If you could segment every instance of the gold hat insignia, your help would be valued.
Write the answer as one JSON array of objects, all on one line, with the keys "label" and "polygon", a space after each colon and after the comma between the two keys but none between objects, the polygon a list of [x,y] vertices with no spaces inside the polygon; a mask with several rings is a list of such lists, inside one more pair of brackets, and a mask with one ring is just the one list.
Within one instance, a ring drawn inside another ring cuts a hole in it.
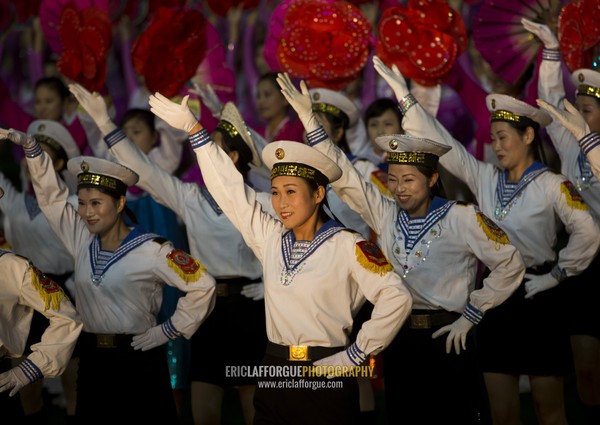
[{"label": "gold hat insignia", "polygon": [[277,148],[275,152],[275,156],[278,160],[282,160],[285,156],[285,151],[281,148]]},{"label": "gold hat insignia", "polygon": [[41,132],[43,132],[45,129],[45,124],[40,124],[38,127],[38,131]]},{"label": "gold hat insignia", "polygon": [[390,149],[395,150],[398,148],[398,141],[394,139],[390,141],[389,144]]},{"label": "gold hat insignia", "polygon": [[495,109],[496,107],[496,103],[495,99],[492,99],[491,104],[492,109]]},{"label": "gold hat insignia", "polygon": [[313,100],[318,101],[320,98],[320,94],[317,92],[313,94]]},{"label": "gold hat insignia", "polygon": [[83,172],[85,173],[89,171],[89,164],[84,161],[84,162],[81,163],[80,167],[82,171]]},{"label": "gold hat insignia", "polygon": [[585,81],[585,77],[583,73],[580,73],[578,76],[578,80],[581,82],[584,82]]}]

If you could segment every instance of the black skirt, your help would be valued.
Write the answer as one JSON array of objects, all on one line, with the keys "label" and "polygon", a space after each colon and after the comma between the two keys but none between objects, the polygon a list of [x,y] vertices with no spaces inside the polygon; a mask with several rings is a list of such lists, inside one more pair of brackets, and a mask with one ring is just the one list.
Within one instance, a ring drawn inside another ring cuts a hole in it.
[{"label": "black skirt", "polygon": [[567,328],[567,317],[568,313],[564,282],[553,288],[537,294],[532,299],[525,299],[524,281],[511,296],[501,305],[489,310],[477,327],[476,334],[477,347],[483,372],[502,373],[516,375],[551,376],[563,376],[571,370],[572,359]]},{"label": "black skirt", "polygon": [[600,255],[597,255],[588,268],[578,276],[573,276],[565,281],[560,285],[565,285],[567,304],[569,311],[567,318],[568,331],[570,335],[585,335],[594,337],[600,340],[600,310],[598,306],[600,299]]},{"label": "black skirt", "polygon": [[191,354],[190,377],[191,381],[209,383],[220,386],[255,385],[256,378],[240,376],[235,377],[227,375],[227,366],[257,366],[261,364],[266,348],[267,338],[264,300],[255,301],[239,294],[224,296],[218,296],[213,310],[204,322],[191,338]]}]

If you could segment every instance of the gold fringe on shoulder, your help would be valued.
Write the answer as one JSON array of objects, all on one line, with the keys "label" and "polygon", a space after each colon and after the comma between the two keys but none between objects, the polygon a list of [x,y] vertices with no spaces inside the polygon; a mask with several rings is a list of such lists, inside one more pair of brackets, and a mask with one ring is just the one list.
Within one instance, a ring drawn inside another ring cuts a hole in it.
[{"label": "gold fringe on shoulder", "polygon": [[563,181],[561,185],[561,191],[565,196],[566,201],[570,208],[577,209],[586,211],[590,209],[589,208],[578,191],[575,188],[573,184],[569,181]]},{"label": "gold fringe on shoulder", "polygon": [[381,251],[378,246],[370,242],[363,241],[356,244],[356,248],[355,252],[357,260],[364,268],[374,273],[376,273],[382,276],[393,270],[393,266],[388,261],[384,254]]},{"label": "gold fringe on shoulder", "polygon": [[488,238],[488,239],[493,241],[499,244],[505,245],[510,243],[509,239],[505,232],[499,227],[490,219],[481,212],[477,212],[477,219],[480,226]]},{"label": "gold fringe on shoulder", "polygon": [[167,262],[169,267],[173,270],[187,283],[194,282],[200,279],[206,271],[206,268],[197,260],[183,250],[175,249],[167,254]]},{"label": "gold fringe on shoulder", "polygon": [[60,307],[60,303],[64,300],[70,300],[64,292],[56,283],[45,275],[35,267],[31,267],[30,270],[32,283],[37,290],[40,296],[44,300],[45,306],[45,311],[51,308],[56,311],[59,311]]}]

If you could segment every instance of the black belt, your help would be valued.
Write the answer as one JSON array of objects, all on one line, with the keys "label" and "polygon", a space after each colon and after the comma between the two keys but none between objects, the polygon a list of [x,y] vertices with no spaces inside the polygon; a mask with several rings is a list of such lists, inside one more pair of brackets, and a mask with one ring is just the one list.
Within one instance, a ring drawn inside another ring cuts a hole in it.
[{"label": "black belt", "polygon": [[535,266],[526,268],[526,273],[530,274],[539,275],[550,273],[554,266],[554,263],[551,263],[547,262],[537,266]]},{"label": "black belt", "polygon": [[443,310],[413,310],[408,320],[408,325],[410,329],[431,329],[431,328],[444,326],[454,322],[460,317],[460,313],[450,312]]},{"label": "black belt", "polygon": [[261,282],[261,278],[253,279],[242,277],[235,278],[228,278],[224,279],[218,278],[216,280],[215,291],[217,297],[224,297],[231,296],[240,295],[243,287],[248,284]]},{"label": "black belt", "polygon": [[83,346],[90,346],[98,348],[132,348],[131,345],[132,339],[134,335],[130,334],[98,334],[86,332],[82,332],[80,335],[79,340]]},{"label": "black belt", "polygon": [[290,361],[315,361],[329,356],[335,354],[344,349],[344,347],[329,347],[311,346],[299,345],[289,346],[276,344],[268,341],[266,350],[266,354],[276,357],[286,359]]}]

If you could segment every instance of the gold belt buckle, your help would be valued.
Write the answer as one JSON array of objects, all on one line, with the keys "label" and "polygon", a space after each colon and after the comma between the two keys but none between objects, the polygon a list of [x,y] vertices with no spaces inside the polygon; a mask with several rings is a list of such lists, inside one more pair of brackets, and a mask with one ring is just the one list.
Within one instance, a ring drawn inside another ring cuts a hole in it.
[{"label": "gold belt buckle", "polygon": [[96,344],[98,348],[116,348],[115,334],[96,334]]},{"label": "gold belt buckle", "polygon": [[227,296],[228,296],[229,291],[228,290],[228,284],[226,283],[217,283],[215,288],[216,296],[220,297]]},{"label": "gold belt buckle", "polygon": [[410,316],[410,328],[413,329],[427,329],[431,328],[431,322],[430,317],[432,317],[428,314],[416,314]]},{"label": "gold belt buckle", "polygon": [[308,361],[310,360],[308,352],[308,346],[304,345],[301,345],[297,346],[289,346],[289,356],[288,360],[293,361]]}]

